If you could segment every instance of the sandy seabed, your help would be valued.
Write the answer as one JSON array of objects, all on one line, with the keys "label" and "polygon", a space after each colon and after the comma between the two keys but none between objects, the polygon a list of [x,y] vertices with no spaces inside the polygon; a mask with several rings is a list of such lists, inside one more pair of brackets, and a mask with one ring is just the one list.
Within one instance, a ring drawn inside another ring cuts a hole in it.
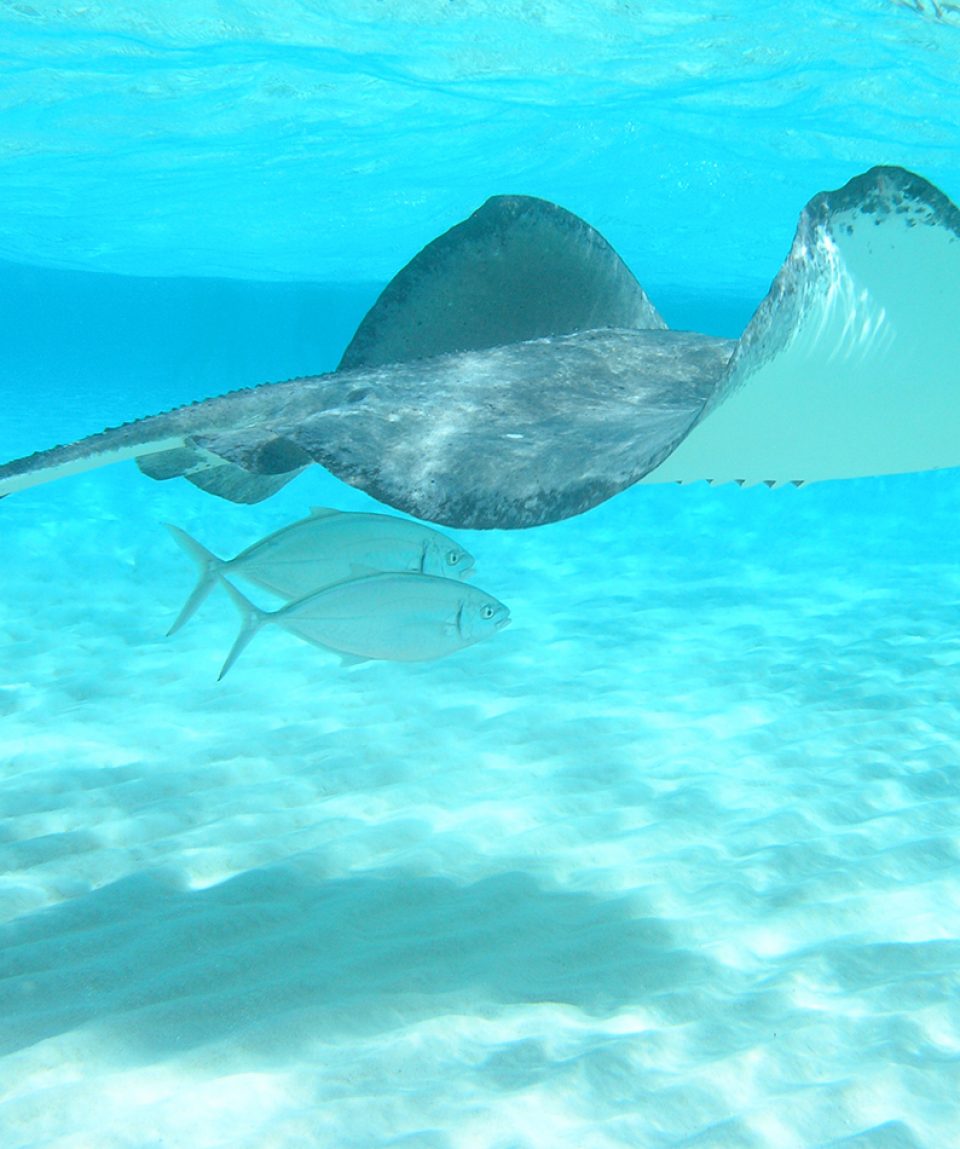
[{"label": "sandy seabed", "polygon": [[957,473],[774,491],[638,488],[573,521],[522,533],[455,533],[478,557],[477,583],[511,605],[514,623],[491,641],[434,664],[350,667],[278,630],[260,634],[222,684],[215,677],[237,629],[236,611],[219,591],[176,637],[163,637],[192,584],[193,570],[160,523],[173,520],[226,556],[320,503],[361,510],[373,504],[315,469],[266,505],[234,508],[177,483],[155,484],[127,465],[4,499],[0,614],[0,1143],[7,1149],[402,1147],[406,1149],[605,1149],[611,1147],[946,1149],[960,1130],[960,558]]}]

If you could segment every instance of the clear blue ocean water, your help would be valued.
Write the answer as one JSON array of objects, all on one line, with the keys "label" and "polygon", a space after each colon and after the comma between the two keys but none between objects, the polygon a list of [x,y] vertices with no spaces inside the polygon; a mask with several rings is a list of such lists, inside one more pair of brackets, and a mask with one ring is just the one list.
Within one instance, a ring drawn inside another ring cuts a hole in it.
[{"label": "clear blue ocean water", "polygon": [[[350,668],[284,634],[263,635],[221,685],[215,677],[238,624],[226,598],[212,598],[184,632],[165,638],[194,574],[161,525],[174,521],[226,556],[319,505],[383,510],[317,468],[255,508],[226,504],[180,482],[154,483],[127,463],[14,495],[0,503],[0,1143],[7,1149],[406,1147],[410,1149],[693,1149],[945,1149],[960,1142],[960,637],[960,474],[955,470],[789,488],[634,487],[581,517],[528,531],[454,532],[478,557],[478,582],[511,605],[514,623],[493,641],[434,664]],[[0,461],[225,390],[330,370],[384,283],[424,245],[497,193],[541,195],[584,217],[616,247],[672,327],[738,337],[783,262],[805,202],[876,164],[904,165],[960,201],[960,8],[948,3],[873,0],[827,5],[427,0],[55,4],[0,2]]]}]

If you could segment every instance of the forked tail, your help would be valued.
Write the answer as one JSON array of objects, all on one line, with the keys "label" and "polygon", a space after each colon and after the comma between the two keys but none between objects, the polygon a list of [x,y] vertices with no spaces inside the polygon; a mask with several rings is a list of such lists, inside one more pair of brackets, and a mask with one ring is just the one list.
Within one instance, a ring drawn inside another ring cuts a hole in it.
[{"label": "forked tail", "polygon": [[222,680],[260,628],[270,617],[270,613],[262,610],[256,606],[239,591],[225,578],[221,576],[220,581],[241,614],[241,629],[218,675],[218,681]]},{"label": "forked tail", "polygon": [[172,635],[182,627],[194,613],[220,579],[222,570],[227,565],[186,532],[170,523],[165,525],[179,545],[197,564],[200,572],[197,583],[167,634]]}]

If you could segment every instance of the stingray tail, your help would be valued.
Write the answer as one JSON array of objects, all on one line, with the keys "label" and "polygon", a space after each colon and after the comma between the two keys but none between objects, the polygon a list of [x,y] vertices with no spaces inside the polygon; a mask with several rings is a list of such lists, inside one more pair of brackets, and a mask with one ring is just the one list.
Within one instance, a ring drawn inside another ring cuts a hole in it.
[{"label": "stingray tail", "polygon": [[256,606],[239,591],[227,579],[221,578],[222,585],[241,614],[241,628],[236,640],[227,657],[218,676],[218,681],[222,680],[260,628],[270,618],[270,613],[262,610]]},{"label": "stingray tail", "polygon": [[197,564],[200,572],[197,583],[167,634],[172,635],[184,625],[206,598],[219,580],[226,564],[186,532],[167,522],[166,527],[180,546]]}]

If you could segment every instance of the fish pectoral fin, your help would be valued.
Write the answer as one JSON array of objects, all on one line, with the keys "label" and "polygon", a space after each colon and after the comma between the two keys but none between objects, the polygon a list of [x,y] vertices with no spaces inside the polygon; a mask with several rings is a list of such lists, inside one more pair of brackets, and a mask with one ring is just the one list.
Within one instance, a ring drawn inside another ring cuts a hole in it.
[{"label": "fish pectoral fin", "polygon": [[463,636],[462,620],[464,605],[463,600],[458,604],[458,608],[455,617],[451,620],[445,623],[443,629],[445,634]]}]

